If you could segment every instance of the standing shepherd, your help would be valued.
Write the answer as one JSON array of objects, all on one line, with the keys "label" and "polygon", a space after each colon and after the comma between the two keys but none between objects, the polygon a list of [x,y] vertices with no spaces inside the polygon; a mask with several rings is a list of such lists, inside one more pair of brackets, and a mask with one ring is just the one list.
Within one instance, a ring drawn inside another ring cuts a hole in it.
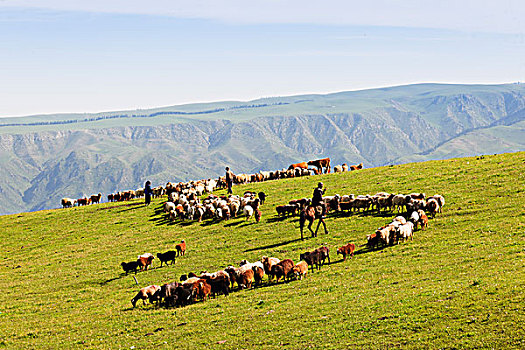
[{"label": "standing shepherd", "polygon": [[227,167],[225,168],[226,172],[226,180],[228,191],[227,189],[227,194],[232,194],[233,177],[234,175],[232,171],[231,172],[229,167]]},{"label": "standing shepherd", "polygon": [[144,190],[145,198],[145,205],[148,206],[151,202],[151,198],[152,192],[151,183],[148,179],[148,181],[146,181]]}]

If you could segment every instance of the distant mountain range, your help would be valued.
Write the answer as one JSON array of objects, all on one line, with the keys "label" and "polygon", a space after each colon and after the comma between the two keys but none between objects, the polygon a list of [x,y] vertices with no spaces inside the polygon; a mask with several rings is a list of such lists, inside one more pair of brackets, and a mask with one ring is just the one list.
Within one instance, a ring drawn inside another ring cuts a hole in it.
[{"label": "distant mountain range", "polygon": [[413,85],[321,95],[309,95],[267,98],[248,102],[233,101],[175,106],[148,110],[113,112],[93,114],[64,114],[0,119],[0,175],[4,179],[0,185],[0,214],[59,207],[61,197],[78,197],[100,192],[106,194],[116,191],[140,187],[147,178],[157,185],[175,181],[216,177],[223,174],[226,164],[236,173],[280,169],[292,163],[320,157],[331,157],[333,164],[364,162],[365,167],[461,156],[520,151],[525,150],[525,86],[520,84],[494,85],[466,85],[419,84]]}]

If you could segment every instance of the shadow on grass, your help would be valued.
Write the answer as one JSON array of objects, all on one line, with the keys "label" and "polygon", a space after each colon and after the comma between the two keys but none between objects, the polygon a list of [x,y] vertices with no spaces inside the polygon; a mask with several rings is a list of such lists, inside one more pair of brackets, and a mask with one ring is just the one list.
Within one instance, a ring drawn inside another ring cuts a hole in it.
[{"label": "shadow on grass", "polygon": [[274,248],[282,246],[299,241],[301,241],[300,237],[296,239],[290,240],[282,242],[264,246],[253,248],[243,251],[246,252],[250,252],[260,250],[262,250]]},{"label": "shadow on grass", "polygon": [[293,216],[273,216],[266,220],[269,223],[281,222],[284,221],[289,218],[298,218],[298,215],[297,217]]},{"label": "shadow on grass", "polygon": [[132,204],[125,205],[125,207],[129,207],[128,208],[120,210],[116,213],[120,213],[136,209],[136,207],[141,207],[146,205],[143,203],[134,203]]}]

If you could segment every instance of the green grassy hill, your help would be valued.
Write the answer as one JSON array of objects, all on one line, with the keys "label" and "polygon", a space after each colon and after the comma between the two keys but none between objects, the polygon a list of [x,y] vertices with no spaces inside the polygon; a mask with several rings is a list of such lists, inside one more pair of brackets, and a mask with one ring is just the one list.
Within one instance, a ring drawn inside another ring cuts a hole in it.
[{"label": "green grassy hill", "polygon": [[[0,348],[101,348],[143,349],[148,348],[227,348],[296,349],[315,348],[336,349],[359,348],[474,348],[523,349],[525,345],[525,287],[525,152],[473,158],[463,158],[368,169],[353,172],[284,180],[234,187],[235,193],[264,190],[268,195],[261,223],[245,222],[242,217],[219,223],[169,223],[160,211],[161,198],[146,208],[138,201],[121,204],[109,203],[78,208],[42,211],[0,217],[0,232],[3,250],[0,271]],[[178,258],[175,266],[159,268],[157,259],[152,270],[136,274],[141,287],[178,280],[182,273],[205,270],[214,271],[244,259],[252,261],[266,255],[297,260],[300,253],[326,244],[330,247],[332,263],[300,281],[265,285],[181,308],[131,307],[130,300],[139,289],[132,277],[123,275],[119,264],[145,252],[157,253],[171,249],[182,239],[187,240],[187,256]],[[360,246],[355,257],[344,262],[335,254],[336,248],[348,242],[365,244],[365,236],[391,220],[396,214],[365,213],[348,215],[330,214],[326,222],[331,233],[300,241],[297,218],[277,218],[274,207],[294,198],[310,195],[319,180],[325,183],[327,194],[373,194],[379,191],[398,193],[420,192],[443,194],[446,199],[444,211],[431,221],[427,230],[417,231],[413,241],[370,251]]]}]

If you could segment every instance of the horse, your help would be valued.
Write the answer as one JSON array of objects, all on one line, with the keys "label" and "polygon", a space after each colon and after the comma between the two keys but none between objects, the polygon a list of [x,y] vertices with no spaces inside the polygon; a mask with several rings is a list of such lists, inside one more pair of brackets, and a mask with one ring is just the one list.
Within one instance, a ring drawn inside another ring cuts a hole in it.
[{"label": "horse", "polygon": [[323,172],[323,168],[327,168],[326,169],[325,173],[330,173],[330,158],[323,158],[325,159],[312,160],[307,162],[308,165],[315,166],[318,170],[321,175]]},{"label": "horse", "polygon": [[[301,240],[304,240],[303,234],[303,230],[306,220],[310,221],[309,222],[308,228],[312,234],[312,237],[317,237],[317,233],[321,222],[324,226],[325,234],[328,234],[328,231],[322,215],[322,207],[315,207],[311,205],[307,205],[301,210],[299,224],[300,222]],[[317,218],[319,221],[315,233],[311,228],[313,223]]]}]

